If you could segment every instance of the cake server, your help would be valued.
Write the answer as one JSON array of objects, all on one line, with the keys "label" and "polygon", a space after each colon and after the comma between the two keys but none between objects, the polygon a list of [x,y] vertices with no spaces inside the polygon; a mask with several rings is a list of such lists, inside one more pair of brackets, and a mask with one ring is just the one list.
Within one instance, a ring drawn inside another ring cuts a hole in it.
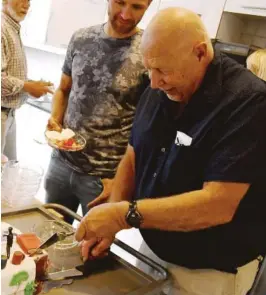
[{"label": "cake server", "polygon": [[34,249],[34,251],[28,256],[32,256],[37,253],[39,249],[43,250],[51,246],[60,241],[62,241],[66,238],[72,235],[74,235],[74,232],[67,233],[65,232],[57,232],[59,233],[55,233],[51,236],[45,241],[36,249]]}]

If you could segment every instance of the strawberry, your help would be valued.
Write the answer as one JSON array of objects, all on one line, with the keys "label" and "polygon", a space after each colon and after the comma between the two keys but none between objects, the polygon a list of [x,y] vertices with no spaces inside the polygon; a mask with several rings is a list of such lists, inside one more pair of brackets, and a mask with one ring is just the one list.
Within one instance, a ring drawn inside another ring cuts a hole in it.
[{"label": "strawberry", "polygon": [[74,139],[72,138],[69,139],[64,142],[65,147],[66,146],[71,147],[73,145],[74,141]]}]

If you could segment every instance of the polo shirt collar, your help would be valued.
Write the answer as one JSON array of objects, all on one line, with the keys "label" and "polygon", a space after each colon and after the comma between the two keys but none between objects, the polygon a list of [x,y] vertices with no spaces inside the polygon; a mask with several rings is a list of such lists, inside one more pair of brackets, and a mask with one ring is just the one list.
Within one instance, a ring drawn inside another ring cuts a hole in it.
[{"label": "polo shirt collar", "polygon": [[[162,90],[157,90],[160,98],[160,106],[163,108],[164,116],[170,120],[173,119],[175,120],[179,118],[179,116],[185,113],[192,117],[196,119],[203,116],[214,108],[218,104],[221,99],[222,87],[222,79],[223,81],[222,72],[222,58],[223,58],[219,52],[215,52],[214,58],[208,67],[204,78],[199,88],[193,95],[186,106],[183,109],[180,104],[181,103],[170,101],[166,94]],[[174,108],[182,108],[180,113],[173,117],[173,112]]]},{"label": "polo shirt collar", "polygon": [[192,97],[191,100],[197,99],[201,100],[201,103],[214,104],[218,103],[221,97],[222,89],[222,57],[220,53],[215,51],[214,56],[214,57],[207,69],[207,71],[200,87],[199,88]]}]

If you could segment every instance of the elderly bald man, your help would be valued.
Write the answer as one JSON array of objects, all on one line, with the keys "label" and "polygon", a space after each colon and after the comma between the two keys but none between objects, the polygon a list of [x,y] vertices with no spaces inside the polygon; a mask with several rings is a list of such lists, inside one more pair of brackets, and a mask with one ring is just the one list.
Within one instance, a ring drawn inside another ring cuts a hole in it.
[{"label": "elderly bald man", "polygon": [[144,65],[149,70],[151,83],[141,98],[135,118],[130,141],[125,155],[118,169],[110,203],[96,207],[89,212],[82,221],[76,233],[77,240],[84,240],[82,252],[85,258],[97,240],[97,246],[93,248],[92,255],[99,256],[110,246],[117,232],[123,229],[134,227],[139,228],[144,240],[153,252],[153,256],[168,267],[174,278],[172,290],[167,294],[206,295],[245,295],[252,286],[258,269],[260,255],[264,254],[266,249],[265,186],[266,152],[266,127],[265,123],[266,105],[266,89],[265,84],[230,58],[213,50],[210,39],[199,17],[190,11],[180,8],[169,8],[158,13],[153,19],[144,33],[142,41],[142,50]]}]

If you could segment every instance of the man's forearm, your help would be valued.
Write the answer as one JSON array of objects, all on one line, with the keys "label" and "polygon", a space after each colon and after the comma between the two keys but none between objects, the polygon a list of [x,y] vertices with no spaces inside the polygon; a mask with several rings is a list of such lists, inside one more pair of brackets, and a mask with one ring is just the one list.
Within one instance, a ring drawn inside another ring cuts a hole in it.
[{"label": "man's forearm", "polygon": [[143,228],[150,228],[171,231],[194,231],[215,226],[229,222],[233,216],[238,204],[237,200],[232,203],[226,198],[218,196],[207,190],[202,189],[166,198],[150,199],[140,200],[138,203],[138,209],[144,218]]},{"label": "man's forearm", "polygon": [[127,152],[121,161],[118,167],[116,175],[114,179],[114,183],[112,188],[112,192],[110,198],[109,197],[109,202],[131,201],[134,190],[135,182],[135,173],[134,164],[127,151]]},{"label": "man's forearm", "polygon": [[66,108],[67,108],[68,100],[68,93],[65,92],[59,88],[55,91],[55,92],[52,103],[52,110],[51,115],[58,123],[62,124]]}]

